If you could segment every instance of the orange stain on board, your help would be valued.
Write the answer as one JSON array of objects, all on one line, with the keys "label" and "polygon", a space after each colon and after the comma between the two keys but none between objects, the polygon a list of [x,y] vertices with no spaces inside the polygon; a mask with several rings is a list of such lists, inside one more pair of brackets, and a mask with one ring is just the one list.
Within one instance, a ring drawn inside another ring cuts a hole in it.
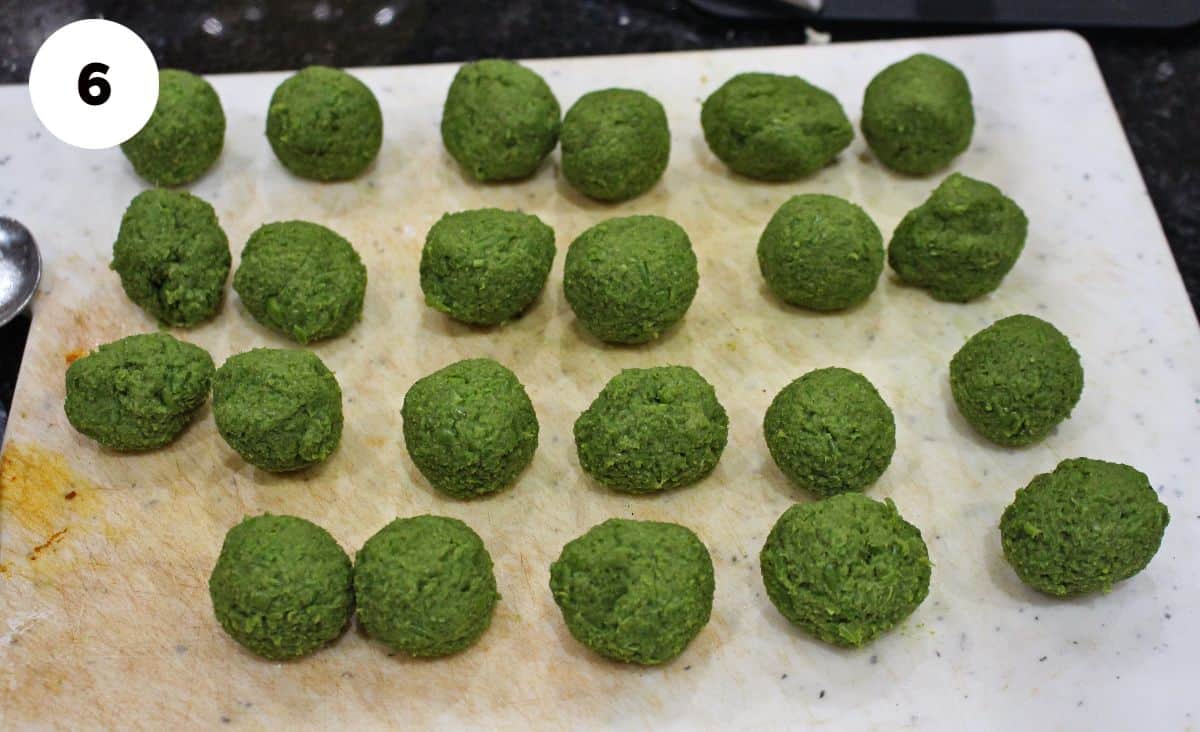
[{"label": "orange stain on board", "polygon": [[34,446],[9,444],[0,460],[0,524],[12,519],[24,527],[36,538],[26,557],[32,561],[52,550],[67,536],[70,524],[95,514],[101,497],[95,485],[72,472],[61,454]]},{"label": "orange stain on board", "polygon": [[71,364],[77,360],[85,356],[90,352],[86,349],[74,349],[74,350],[67,352],[64,357],[67,364]]},{"label": "orange stain on board", "polygon": [[27,557],[30,561],[36,561],[38,556],[52,547],[64,537],[70,528],[64,528],[48,536],[46,541],[34,547]]}]

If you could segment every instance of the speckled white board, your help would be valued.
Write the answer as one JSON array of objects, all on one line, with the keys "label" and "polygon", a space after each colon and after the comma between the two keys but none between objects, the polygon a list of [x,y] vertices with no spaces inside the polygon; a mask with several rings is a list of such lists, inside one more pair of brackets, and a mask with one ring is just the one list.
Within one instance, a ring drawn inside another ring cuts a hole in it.
[{"label": "speckled white board", "polygon": [[[615,207],[586,202],[564,185],[553,162],[529,182],[485,187],[466,181],[442,150],[436,127],[452,65],[359,70],[385,109],[386,140],[377,164],[355,183],[322,186],[290,177],[274,160],[262,134],[267,99],[283,73],[213,77],[230,119],[225,154],[192,190],[214,204],[235,249],[264,221],[303,217],[329,225],[357,244],[371,272],[364,320],[349,335],[314,348],[344,384],[347,427],[340,451],[325,465],[298,475],[271,476],[247,467],[217,436],[208,408],[176,444],[155,453],[125,457],[101,450],[69,429],[61,410],[65,361],[80,349],[155,326],[124,297],[106,265],[122,209],[142,186],[118,151],[75,151],[40,132],[22,87],[0,88],[0,212],[24,220],[44,247],[47,267],[10,422],[0,482],[0,721],[4,726],[309,728],[651,728],[1192,729],[1198,722],[1196,650],[1200,650],[1200,504],[1190,462],[1200,433],[1200,342],[1195,319],[1090,51],[1074,34],[1047,33],[534,62],[566,107],[588,89],[618,85],[642,88],[665,102],[675,145],[668,173],[651,194]],[[975,92],[978,124],[973,146],[952,168],[994,182],[1023,205],[1031,221],[1027,250],[998,293],[970,305],[941,304],[884,276],[871,300],[851,312],[822,316],[785,308],[768,296],[757,273],[754,244],[771,211],[794,192],[821,191],[848,197],[868,210],[886,234],[940,179],[902,179],[880,168],[858,137],[836,164],[803,183],[761,184],[730,176],[707,152],[698,127],[699,101],[735,72],[757,69],[799,74],[836,93],[856,123],[863,89],[875,71],[918,50],[940,54],[964,68]],[[309,659],[278,665],[253,658],[222,634],[211,616],[205,582],[225,531],[244,514],[265,511],[300,514],[325,526],[351,552],[394,516],[431,511],[460,517],[476,527],[493,553],[503,599],[486,637],[467,653],[433,663],[391,657],[356,630]],[[775,613],[761,589],[756,553],[775,518],[801,496],[772,465],[760,435],[761,414],[777,389],[811,368],[837,364],[867,373],[897,413],[898,446],[894,462],[869,495],[891,498],[925,534],[935,566],[929,599],[898,630],[859,652],[832,649],[793,630]],[[655,670],[625,667],[594,657],[567,636],[547,588],[549,563],[567,540],[610,515],[672,520],[694,527],[713,553],[718,586],[712,621],[678,660]],[[1025,590],[1002,560],[996,524],[1016,489],[1063,458],[1083,455],[1132,463],[1148,473],[1173,514],[1162,549],[1147,571],[1105,595],[1061,603]],[[632,498],[604,491],[581,475],[569,433],[574,418],[620,367],[691,363],[713,382],[732,419],[730,444],[714,475],[693,488],[658,497]],[[399,440],[401,396],[416,378],[457,358],[490,354],[511,366],[527,385],[543,426],[540,450],[515,489],[486,500],[461,504],[436,495],[417,473]],[[605,348],[578,329],[561,293],[561,255],[574,236],[604,217],[636,212],[667,214],[689,230],[700,257],[701,290],[684,322],[660,342],[639,348]],[[994,447],[973,436],[950,402],[946,363],[967,336],[1001,316],[1030,312],[1057,323],[1082,353],[1087,383],[1075,416],[1040,446],[1017,451]],[[416,272],[423,234],[442,212],[487,204],[536,212],[557,230],[559,255],[544,297],[528,316],[499,330],[460,327],[422,306]],[[181,335],[208,348],[217,361],[252,346],[286,343],[251,321],[233,295],[217,320]]]}]

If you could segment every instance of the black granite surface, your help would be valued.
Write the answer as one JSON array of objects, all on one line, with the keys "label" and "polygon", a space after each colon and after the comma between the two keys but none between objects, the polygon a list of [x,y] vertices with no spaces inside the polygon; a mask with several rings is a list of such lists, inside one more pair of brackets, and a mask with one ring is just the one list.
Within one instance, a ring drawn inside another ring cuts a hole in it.
[{"label": "black granite surface", "polygon": [[[54,30],[76,19],[101,16],[125,24],[144,37],[162,66],[178,66],[200,73],[285,69],[316,63],[344,66],[403,64],[462,60],[487,56],[540,57],[804,43],[806,29],[803,21],[730,21],[705,14],[684,0],[509,0],[223,0],[208,2],[125,0],[0,0],[0,83],[24,83],[37,46]],[[1160,216],[1194,306],[1200,307],[1200,133],[1195,112],[1200,95],[1200,26],[1176,31],[1086,30]],[[814,24],[836,41],[987,31],[986,27],[909,24]],[[29,322],[23,318],[0,328],[0,435],[4,426]],[[20,211],[2,211],[7,215],[20,219]]]}]

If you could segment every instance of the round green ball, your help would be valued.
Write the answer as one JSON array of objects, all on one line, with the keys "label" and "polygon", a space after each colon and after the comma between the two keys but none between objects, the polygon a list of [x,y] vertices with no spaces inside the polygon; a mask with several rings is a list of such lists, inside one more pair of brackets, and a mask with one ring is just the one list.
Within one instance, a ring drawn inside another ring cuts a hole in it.
[{"label": "round green ball", "polygon": [[65,411],[70,424],[82,434],[113,450],[136,451],[161,447],[173,441],[191,421],[195,413],[207,400],[213,379],[214,365],[208,353],[199,347],[176,339],[168,333],[156,332],[131,336],[101,346],[89,354],[74,361],[66,370]]},{"label": "round green ball", "polygon": [[354,576],[358,618],[366,633],[395,650],[416,657],[438,657],[457,653],[474,644],[488,628],[499,597],[489,552],[476,532],[460,520],[440,516],[424,515],[394,520],[366,541],[356,558]]},{"label": "round green ball", "polygon": [[703,102],[701,122],[706,142],[713,153],[734,172],[755,179],[771,181],[788,181],[808,176],[829,164],[853,140],[853,129],[841,105],[832,94],[797,77],[764,73],[743,73],[732,77]]},{"label": "round green ball", "polygon": [[1059,597],[1071,597],[1099,591],[1108,592],[1116,582],[1129,578],[1145,568],[1158,550],[1170,517],[1167,507],[1160,502],[1146,475],[1127,465],[1082,458],[1062,461],[1052,473],[1040,474],[1018,492],[1003,514],[1000,527],[1004,556],[1024,583],[1043,593]]},{"label": "round green ball", "polygon": [[209,83],[202,78],[188,72],[174,69],[162,69],[159,73],[158,99],[151,117],[140,131],[121,145],[121,149],[139,176],[157,186],[175,186],[195,181],[212,166],[222,151],[226,121],[219,97]]},{"label": "round green ball", "polygon": [[783,301],[793,305],[819,311],[841,310],[864,301],[874,289],[883,268],[884,252],[881,232],[864,210],[843,199],[823,194],[807,194],[793,197],[783,204],[772,217],[759,240],[757,253],[761,272],[772,292]]},{"label": "round green ball", "polygon": [[861,127],[869,146],[883,163],[894,170],[911,175],[925,175],[944,167],[968,147],[975,127],[971,92],[965,75],[955,66],[939,58],[926,54],[917,54],[885,68],[874,77],[866,89],[863,106]]},{"label": "round green ball", "polygon": [[1000,320],[972,336],[954,356],[950,364],[950,383],[954,400],[961,414],[981,435],[1002,446],[1020,447],[1039,442],[1068,417],[1080,398],[1083,386],[1083,371],[1079,356],[1066,337],[1050,323],[1030,315],[1015,315]]},{"label": "round green ball", "polygon": [[420,280],[426,304],[462,322],[474,325],[495,325],[515,318],[531,306],[543,289],[555,256],[554,231],[536,216],[518,212],[487,208],[444,215],[428,232],[420,261]]},{"label": "round green ball", "polygon": [[625,89],[606,89],[585,94],[567,111],[562,126],[562,167],[564,176],[580,192],[599,201],[618,202],[633,198],[649,190],[661,177],[667,166],[670,154],[670,135],[665,111],[659,102],[643,92]]},{"label": "round green ball", "polygon": [[122,218],[110,266],[120,277],[123,289],[132,301],[165,325],[177,327],[192,327],[213,317],[220,307],[231,264],[228,240],[211,205],[190,193],[151,188],[138,194],[131,202]]},{"label": "round green ball", "polygon": [[729,419],[712,386],[694,369],[683,366],[667,366],[645,369],[626,369],[609,381],[597,397],[574,423],[574,436],[581,467],[608,488],[629,493],[648,493],[668,490],[692,484],[708,475],[715,467],[727,443]]},{"label": "round green ball", "polygon": [[934,298],[942,301],[965,302],[994,291],[1014,265],[1023,250],[1029,222],[1021,208],[993,185],[955,173],[937,187],[926,202],[906,214],[896,229],[889,245],[887,261],[903,282],[928,290]]},{"label": "round green ball", "polygon": [[327,531],[306,519],[266,514],[245,519],[228,532],[209,580],[209,591],[216,619],[231,637],[250,651],[269,660],[289,660],[310,654],[340,636],[349,621],[354,601],[351,564],[348,556]]},{"label": "round green ball", "polygon": [[895,448],[895,423],[892,411],[869,380],[855,371],[834,367],[813,370],[792,382],[777,394],[765,414],[763,432],[771,456],[784,474],[795,484],[821,497],[865,489],[879,478],[890,464]]},{"label": "round green ball", "polygon": [[287,221],[263,225],[252,234],[243,249],[240,263],[233,280],[233,286],[247,310],[258,322],[303,344],[340,335],[349,330],[361,317],[368,274],[359,255],[348,241],[328,228],[305,221]]},{"label": "round green ball", "polygon": [[379,103],[369,88],[355,77],[339,69],[311,65],[290,77],[278,86],[269,103],[266,133],[269,142],[279,161],[292,173],[303,178],[321,181],[340,181],[357,177],[373,163],[382,144],[383,124]]},{"label": "round green ball", "polygon": [[760,553],[761,573],[768,597],[781,614],[801,630],[827,643],[850,648],[862,647],[896,626],[919,606],[928,594],[931,569],[927,548],[918,528],[903,519],[890,499],[882,503],[856,493],[846,493],[813,503],[796,504],[783,513],[772,529]]},{"label": "round green ball", "polygon": [[303,350],[259,348],[230,357],[216,372],[213,387],[213,413],[218,431],[228,444],[247,462],[263,470],[277,472],[300,470],[324,462],[338,446],[343,429],[342,392],[334,375],[314,353]]},{"label": "round green ball", "polygon": [[646,665],[658,665],[678,657],[710,619],[715,584],[713,566],[708,550],[692,530],[678,524],[610,518],[564,546],[560,558],[551,565],[550,589],[572,637],[602,656],[618,661]]},{"label": "round green ball", "polygon": [[632,216],[608,219],[583,232],[569,246],[564,265],[564,294],[581,325],[590,333],[602,341],[625,344],[639,344],[655,339],[683,317],[695,296],[699,281],[697,259],[686,232],[675,222],[659,216]]},{"label": "round green ball", "polygon": [[515,180],[531,176],[557,144],[560,130],[561,109],[551,90],[542,77],[526,67],[511,61],[499,59],[486,59],[462,65],[451,84],[443,109],[441,132],[444,145],[453,158],[477,180],[485,182]]},{"label": "round green ball", "polygon": [[404,442],[415,465],[434,488],[455,498],[468,499],[496,492],[510,486],[531,461],[537,447],[539,428],[534,408],[523,386],[512,371],[492,359],[483,358],[459,361],[418,380],[405,395],[402,411]]}]

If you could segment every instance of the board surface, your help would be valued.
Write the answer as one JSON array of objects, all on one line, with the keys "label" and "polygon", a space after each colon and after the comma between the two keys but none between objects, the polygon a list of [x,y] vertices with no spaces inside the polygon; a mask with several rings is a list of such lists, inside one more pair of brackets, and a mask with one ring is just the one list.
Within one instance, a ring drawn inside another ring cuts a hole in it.
[{"label": "board surface", "polygon": [[[553,161],[526,183],[489,187],[467,181],[441,148],[437,120],[454,65],[356,70],[378,95],[385,115],[385,145],[371,172],[351,184],[321,185],[292,178],[276,163],[262,134],[267,98],[284,73],[213,77],[230,121],[225,153],[192,191],[214,204],[236,255],[252,230],[267,221],[303,218],[330,226],[356,243],[370,271],[364,318],[347,336],[314,347],[343,385],[347,426],[340,449],[323,467],[278,477],[250,468],[219,439],[208,407],[176,443],[163,450],[129,457],[100,449],[70,429],[61,409],[67,361],[100,343],[156,327],[122,292],[107,264],[122,210],[142,186],[118,151],[76,151],[40,132],[23,87],[0,88],[0,202],[38,236],[47,262],[0,468],[0,723],[7,727],[283,727],[730,728],[1192,728],[1196,725],[1195,652],[1200,642],[1200,584],[1191,559],[1200,554],[1200,501],[1190,460],[1200,435],[1200,341],[1192,310],[1090,51],[1071,33],[1038,34],[531,62],[567,107],[590,88],[631,85],[659,97],[668,110],[674,145],[666,178],[646,196],[614,207],[586,201],[564,184]],[[730,76],[745,69],[797,73],[835,93],[856,123],[866,81],[883,66],[919,50],[941,55],[964,68],[975,92],[978,124],[972,148],[951,167],[998,184],[1024,207],[1032,224],[1026,251],[999,291],[969,306],[939,303],[885,274],[872,298],[849,313],[818,315],[784,307],[765,291],[754,260],[757,238],[774,209],[795,192],[828,192],[860,203],[885,234],[941,180],[900,178],[879,167],[859,136],[835,165],[800,183],[764,184],[733,177],[707,152],[699,128],[699,102]],[[212,616],[205,583],[226,530],[245,515],[267,511],[303,516],[327,528],[349,552],[394,517],[433,512],[462,518],[480,533],[495,559],[501,600],[490,631],[470,651],[437,662],[394,658],[356,630],[308,659],[279,665],[253,658],[222,633]],[[868,495],[889,498],[924,532],[935,565],[930,596],[906,623],[864,650],[838,651],[796,632],[773,610],[762,590],[756,553],[778,514],[804,496],[775,469],[761,437],[761,416],[774,393],[803,372],[832,364],[866,373],[896,412],[898,446],[892,465]],[[677,521],[695,529],[714,555],[717,588],[712,621],[678,660],[657,669],[626,667],[596,657],[569,638],[548,590],[548,567],[566,541],[611,515]],[[1017,487],[1074,455],[1128,462],[1148,473],[1173,514],[1161,551],[1147,570],[1104,596],[1056,602],[1024,589],[1002,559],[996,523]],[[729,445],[714,475],[690,489],[634,499],[602,489],[581,474],[570,435],[575,417],[619,368],[668,363],[692,364],[713,383],[732,420]],[[529,389],[542,426],[539,452],[514,489],[465,504],[438,496],[414,468],[401,441],[399,408],[415,379],[454,360],[485,354],[511,366]],[[700,258],[700,291],[684,322],[659,342],[637,348],[606,347],[580,331],[561,293],[561,264],[568,242],[604,217],[636,213],[669,215],[690,233]],[[1082,355],[1087,381],[1076,413],[1040,446],[1008,451],[981,441],[958,416],[948,392],[947,361],[968,336],[996,319],[1020,311],[1047,318],[1066,332]],[[556,229],[559,255],[544,295],[531,313],[501,329],[461,327],[423,305],[416,272],[424,234],[442,212],[487,205],[532,211]],[[251,347],[289,345],[251,320],[232,292],[218,319],[180,336],[208,348],[217,362]]]}]

